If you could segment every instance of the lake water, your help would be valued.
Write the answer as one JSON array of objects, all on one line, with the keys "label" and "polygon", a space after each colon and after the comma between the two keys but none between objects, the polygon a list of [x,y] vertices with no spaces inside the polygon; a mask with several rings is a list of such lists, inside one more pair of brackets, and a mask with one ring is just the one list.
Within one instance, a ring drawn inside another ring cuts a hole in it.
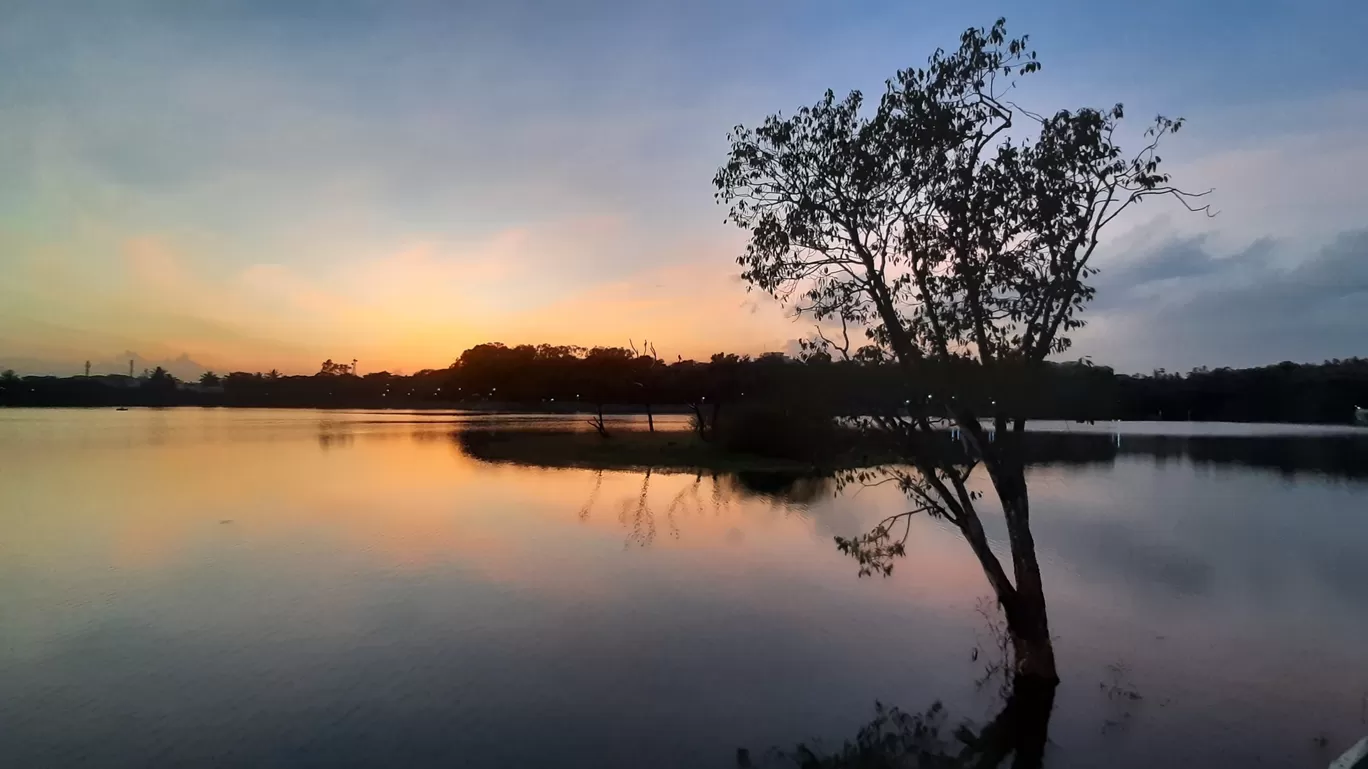
[{"label": "lake water", "polygon": [[[952,718],[982,724],[1001,706],[990,668],[995,640],[987,584],[966,545],[941,522],[919,520],[891,579],[860,579],[831,537],[858,533],[904,503],[889,487],[836,494],[822,481],[495,467],[465,456],[455,432],[501,420],[445,414],[221,410],[0,410],[0,765],[7,767],[733,767],[739,746],[755,754],[817,738],[836,745],[873,717],[875,700],[917,712],[940,700]],[[1322,766],[1368,731],[1368,451],[1360,433],[1179,425],[1185,436],[1163,437],[1172,427],[1095,425],[1053,442],[1029,476],[1062,678],[1051,723],[1047,766]]]}]

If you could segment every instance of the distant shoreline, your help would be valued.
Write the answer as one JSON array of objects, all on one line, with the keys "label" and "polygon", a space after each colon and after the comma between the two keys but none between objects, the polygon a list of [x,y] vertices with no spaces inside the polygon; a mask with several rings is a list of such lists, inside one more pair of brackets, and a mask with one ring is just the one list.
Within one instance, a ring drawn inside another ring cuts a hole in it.
[{"label": "distant shoreline", "polygon": [[[1125,419],[1084,421],[1043,418],[1027,419],[1028,430],[1035,432],[1068,432],[1099,435],[1133,435],[1213,437],[1298,436],[1368,436],[1368,426],[1344,423],[1256,420]],[[177,410],[204,409],[345,412],[365,411],[388,412],[446,412],[460,415],[588,418],[597,412],[597,407],[582,403],[578,408],[540,407],[534,404],[502,403],[438,403],[423,401],[409,404],[374,404],[322,405],[222,403],[147,404],[143,403],[53,405],[0,405],[0,410],[61,410],[106,411],[118,409]],[[679,418],[693,415],[689,406],[653,406],[651,412],[665,432],[679,431]],[[638,417],[645,426],[646,410],[632,405],[604,405],[603,414],[609,418]]]},{"label": "distant shoreline", "polygon": [[[407,402],[361,402],[334,404],[215,402],[150,403],[133,400],[113,400],[106,403],[93,404],[83,403],[0,404],[0,409],[74,409],[95,410],[119,408],[174,409],[252,409],[341,411],[360,410],[389,411],[451,411],[490,414],[591,415],[599,410],[596,405],[583,403],[572,406],[507,402],[441,402],[426,400]],[[640,406],[605,404],[602,408],[603,414],[614,416],[647,416],[648,412]],[[687,405],[652,405],[650,413],[656,416],[685,416],[693,412]]]},{"label": "distant shoreline", "polygon": [[904,407],[910,397],[956,397],[981,415],[1008,398],[1010,413],[1033,419],[1063,419],[1256,422],[1345,425],[1368,420],[1368,359],[1358,358],[1303,365],[1287,363],[1251,369],[1198,369],[1181,376],[1158,370],[1151,376],[1119,375],[1107,367],[1076,363],[1048,363],[1036,368],[993,373],[950,366],[924,366],[909,376],[886,363],[796,359],[775,352],[756,358],[719,354],[706,361],[669,362],[629,350],[481,345],[466,351],[452,367],[404,376],[378,372],[361,376],[351,373],[352,365],[325,362],[315,376],[234,372],[219,376],[206,371],[197,381],[181,381],[160,368],[139,377],[119,374],[68,377],[20,376],[9,370],[0,371],[0,406],[194,406],[332,409],[393,409],[570,414],[602,410],[611,414],[637,413],[680,414],[721,405],[724,412],[754,404],[778,404],[807,413],[849,414]]}]

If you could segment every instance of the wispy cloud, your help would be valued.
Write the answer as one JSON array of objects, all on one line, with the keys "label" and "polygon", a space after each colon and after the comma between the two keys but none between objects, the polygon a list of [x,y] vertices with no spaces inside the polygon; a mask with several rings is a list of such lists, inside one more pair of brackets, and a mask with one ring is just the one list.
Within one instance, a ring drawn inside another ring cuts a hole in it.
[{"label": "wispy cloud", "polygon": [[[807,332],[733,280],[740,240],[722,224],[708,184],[731,126],[812,101],[826,88],[875,90],[896,67],[913,64],[968,25],[992,20],[979,9],[876,3],[845,7],[779,3],[495,3],[170,4],[157,1],[77,5],[21,1],[9,5],[0,36],[0,272],[0,356],[83,360],[130,348],[156,358],[186,353],[215,367],[310,369],[323,357],[359,357],[393,369],[443,365],[464,346],[489,339],[611,344],[647,335],[680,354],[774,349]],[[1015,13],[1011,24],[1040,43],[1046,66],[1037,85],[1052,107],[1125,101],[1139,112],[1163,109],[1192,119],[1166,154],[1183,184],[1215,188],[1220,218],[1134,218],[1109,246],[1103,278],[1125,282],[1100,296],[1088,335],[1117,365],[1180,365],[1164,339],[1128,320],[1139,302],[1202,292],[1213,279],[1242,285],[1275,280],[1338,233],[1355,228],[1368,200],[1358,175],[1368,164],[1368,80],[1355,65],[1352,31],[1368,11],[1357,7],[1298,9],[1259,2],[1245,9],[1239,46],[1222,41],[1229,19],[1202,7],[1082,9],[1075,0],[1053,0]],[[1270,357],[1305,357],[1291,330],[1248,346]],[[1117,61],[1154,61],[1143,78],[1116,80]]]}]

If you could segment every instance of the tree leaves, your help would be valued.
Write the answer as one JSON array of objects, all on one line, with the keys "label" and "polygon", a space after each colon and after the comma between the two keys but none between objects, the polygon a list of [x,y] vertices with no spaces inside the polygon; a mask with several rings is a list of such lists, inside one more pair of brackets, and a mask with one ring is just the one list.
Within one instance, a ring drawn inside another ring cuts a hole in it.
[{"label": "tree leaves", "polygon": [[[1067,333],[1083,326],[1076,314],[1093,295],[1087,264],[1102,228],[1127,206],[1155,193],[1179,196],[1154,151],[1159,139],[1182,125],[1160,115],[1148,134],[1151,144],[1129,159],[1112,139],[1124,108],[1062,110],[1047,118],[1028,113],[1005,99],[1017,77],[1038,71],[1040,65],[1025,37],[1008,39],[1003,19],[990,27],[965,30],[958,51],[935,51],[926,67],[898,71],[871,112],[858,90],[838,99],[832,91],[788,117],[773,114],[753,130],[740,125],[732,131],[729,159],[713,178],[718,202],[729,206],[728,219],[751,234],[746,251],[737,258],[744,280],[820,321],[834,317],[870,329],[874,339],[892,345],[905,335],[915,356],[947,358],[968,355],[986,364],[1000,360],[1039,361],[1070,346]],[[1036,123],[1037,135],[1031,140],[1011,139],[1009,130],[1026,121]]]},{"label": "tree leaves", "polygon": [[[717,202],[728,207],[727,219],[750,235],[745,251],[737,259],[744,281],[818,321],[839,320],[847,334],[842,354],[864,360],[897,360],[908,392],[904,412],[871,419],[903,450],[918,472],[891,476],[909,496],[962,525],[976,527],[975,497],[963,484],[975,462],[985,463],[1001,498],[1024,506],[1025,491],[1018,461],[999,464],[1017,442],[994,448],[965,399],[956,400],[956,385],[972,379],[989,389],[1069,348],[1070,334],[1085,325],[1079,313],[1093,297],[1091,258],[1103,229],[1132,204],[1151,196],[1173,196],[1195,211],[1190,195],[1172,186],[1156,150],[1161,139],[1179,129],[1183,122],[1158,116],[1138,154],[1126,156],[1113,138],[1125,108],[1060,110],[1049,116],[1030,113],[1006,98],[1019,80],[1041,66],[1026,37],[1009,38],[1002,18],[991,27],[966,29],[956,50],[935,50],[925,66],[897,71],[874,105],[856,90],[839,99],[832,91],[788,117],[773,114],[755,128],[735,127],[727,160],[714,177]],[[862,574],[891,572],[890,560],[904,551],[885,526],[857,538],[837,540],[838,547],[858,560]],[[939,415],[960,427],[969,465],[928,449]],[[988,390],[996,431],[1023,430],[1024,414],[1014,412],[1013,392]],[[971,366],[981,375],[938,384],[918,378],[928,362],[947,372]],[[851,356],[847,331],[863,329],[869,344]]]}]

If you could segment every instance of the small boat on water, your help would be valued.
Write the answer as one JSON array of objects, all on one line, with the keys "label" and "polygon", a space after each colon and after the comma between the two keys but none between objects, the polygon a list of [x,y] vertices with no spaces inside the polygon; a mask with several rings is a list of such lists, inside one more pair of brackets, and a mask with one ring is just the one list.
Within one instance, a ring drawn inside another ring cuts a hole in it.
[{"label": "small boat on water", "polygon": [[128,411],[128,407],[118,407],[117,406],[116,411]]}]

